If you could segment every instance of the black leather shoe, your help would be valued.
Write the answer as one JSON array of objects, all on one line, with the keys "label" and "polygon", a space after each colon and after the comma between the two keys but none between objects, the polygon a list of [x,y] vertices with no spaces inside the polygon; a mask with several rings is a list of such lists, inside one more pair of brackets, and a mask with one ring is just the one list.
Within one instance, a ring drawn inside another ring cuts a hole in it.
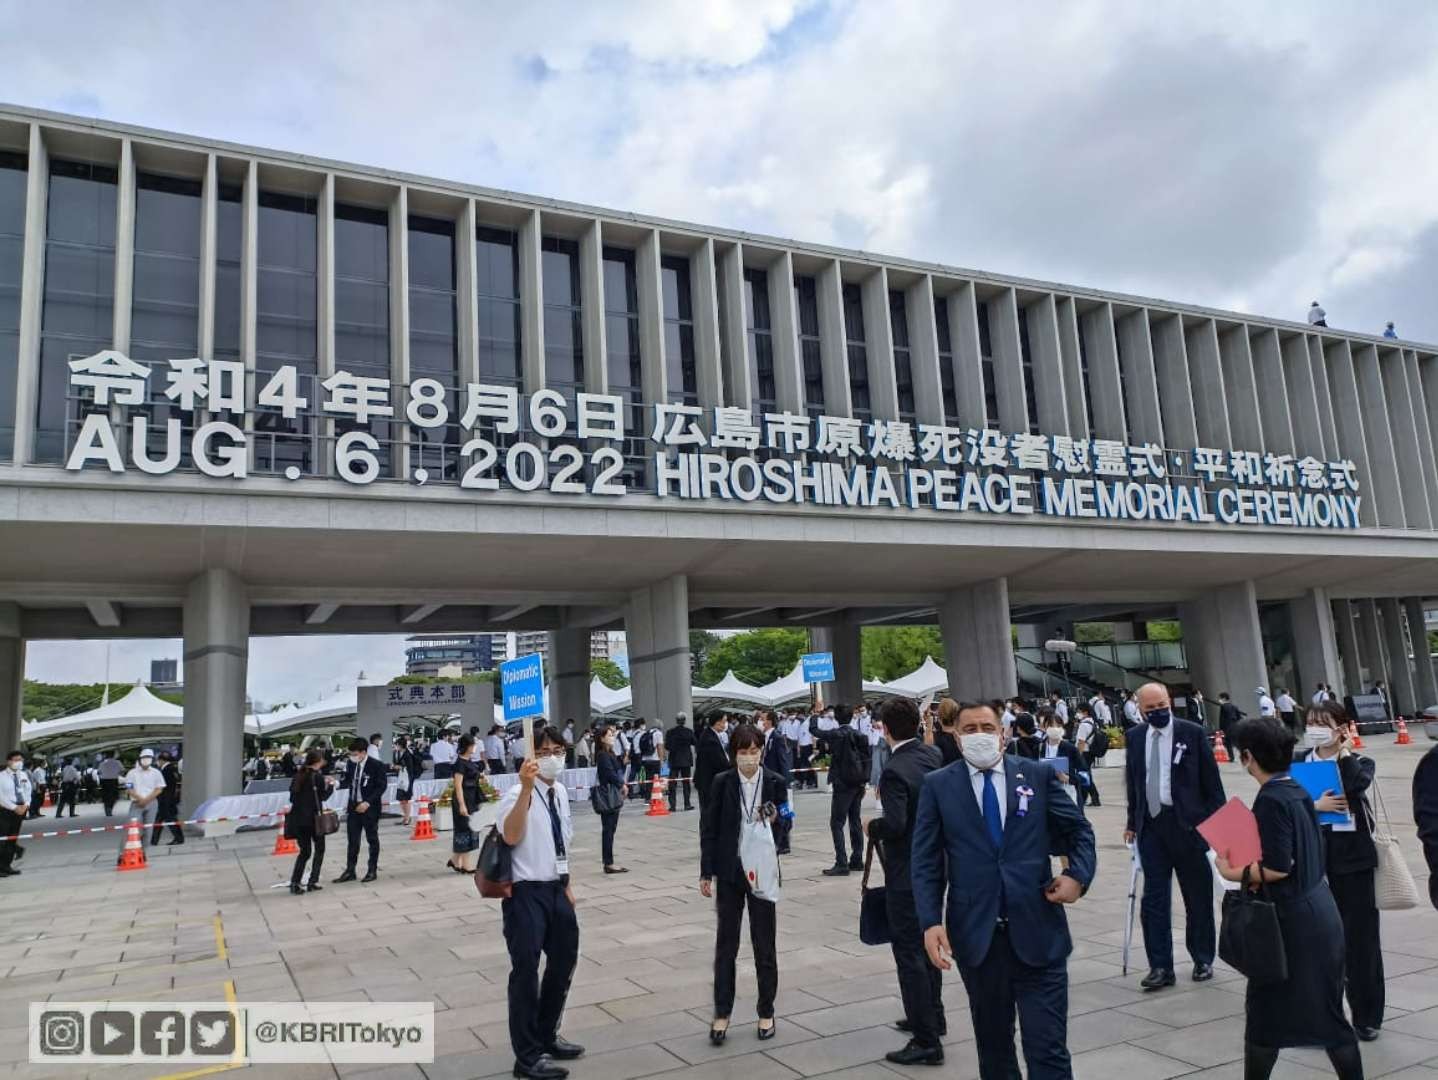
[{"label": "black leather shoe", "polygon": [[924,1047],[911,1040],[903,1049],[888,1052],[885,1056],[887,1061],[903,1065],[925,1065],[938,1066],[944,1064],[944,1053],[942,1047]]},{"label": "black leather shoe", "polygon": [[856,872],[862,872],[864,865],[862,858],[858,858],[856,857],[849,862],[849,870]]},{"label": "black leather shoe", "polygon": [[725,1041],[727,1034],[727,1024],[723,1029],[712,1025],[709,1031],[709,1039],[712,1045],[719,1046]]},{"label": "black leather shoe", "polygon": [[338,878],[334,879],[333,883],[344,883],[356,880],[356,875],[354,871],[346,869]]},{"label": "black leather shoe", "polygon": [[367,871],[365,875],[360,879],[362,883],[370,883],[377,880],[377,871],[372,869]]},{"label": "black leather shoe", "polygon": [[292,882],[289,886],[289,893],[296,895],[301,895],[306,891],[303,887]]},{"label": "black leather shoe", "polygon": [[174,846],[183,844],[186,841],[182,838],[177,839],[172,839],[169,841],[167,846]]},{"label": "black leather shoe", "polygon": [[1355,1029],[1357,1036],[1361,1041],[1370,1042],[1377,1040],[1379,1038],[1380,1032],[1378,1028],[1365,1026],[1356,1026]]},{"label": "black leather shoe", "polygon": [[1200,982],[1211,980],[1214,974],[1212,964],[1207,964],[1199,963],[1194,965],[1192,976],[1193,981]]},{"label": "black leather shoe", "polygon": [[527,1078],[527,1080],[564,1080],[569,1074],[567,1069],[557,1065],[548,1055],[542,1055],[533,1062],[527,1065],[517,1061],[513,1069],[513,1076],[517,1078]]},{"label": "black leather shoe", "polygon": [[[901,1018],[893,1023],[893,1027],[897,1030],[904,1033],[912,1033],[913,1029],[907,1018]],[[939,1026],[937,1033],[941,1039],[947,1035],[946,1023]]]},{"label": "black leather shoe", "polygon": [[558,1060],[575,1060],[584,1054],[584,1047],[574,1043],[566,1041],[562,1038],[556,1037],[548,1047],[546,1053],[551,1057]]},{"label": "black leather shoe", "polygon": [[846,876],[851,872],[847,864],[840,862],[829,868],[822,871],[822,875],[827,876]]},{"label": "black leather shoe", "polygon": [[312,892],[322,890],[322,886],[316,881],[310,881],[306,887],[306,891]]},{"label": "black leather shoe", "polygon": [[1141,981],[1140,985],[1144,991],[1151,991],[1176,985],[1176,978],[1174,972],[1169,969],[1156,969],[1151,970],[1149,974]]}]

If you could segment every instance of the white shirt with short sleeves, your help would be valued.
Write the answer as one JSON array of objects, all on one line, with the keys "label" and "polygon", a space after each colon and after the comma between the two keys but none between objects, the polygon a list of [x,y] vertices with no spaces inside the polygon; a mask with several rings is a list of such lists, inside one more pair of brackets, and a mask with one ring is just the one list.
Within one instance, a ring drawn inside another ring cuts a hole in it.
[{"label": "white shirt with short sleeves", "polygon": [[[549,785],[538,779],[534,782],[523,838],[512,849],[512,877],[515,882],[552,882],[560,879],[548,802],[550,790],[555,793],[555,805],[561,825],[561,833],[567,852],[571,848],[573,831],[567,790],[561,782]],[[517,783],[508,788],[501,796],[495,823],[502,834],[509,815],[515,808],[523,786]]]},{"label": "white shirt with short sleeves", "polygon": [[125,776],[124,781],[125,785],[129,790],[132,798],[139,798],[146,797],[154,792],[162,789],[166,786],[160,769],[152,766],[148,769],[143,769],[136,765]]}]

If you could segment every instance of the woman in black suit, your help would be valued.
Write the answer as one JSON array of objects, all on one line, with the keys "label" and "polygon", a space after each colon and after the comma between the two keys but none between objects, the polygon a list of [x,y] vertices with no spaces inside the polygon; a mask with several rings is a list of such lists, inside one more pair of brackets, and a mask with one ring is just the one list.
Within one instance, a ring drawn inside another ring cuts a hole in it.
[{"label": "woman in black suit", "polygon": [[1084,769],[1084,760],[1076,745],[1067,738],[1065,728],[1062,721],[1054,710],[1046,708],[1040,710],[1037,719],[1041,741],[1037,755],[1040,760],[1064,758],[1069,765],[1066,772],[1058,774],[1061,782],[1071,787],[1077,805],[1083,806],[1084,785],[1079,775],[1080,770]]},{"label": "woman in black suit", "polygon": [[[316,747],[308,751],[303,764],[290,784],[290,805],[284,819],[284,835],[297,842],[299,849],[293,868],[289,891],[296,895],[321,889],[318,880],[325,851],[325,836],[316,830],[316,820],[334,786],[334,778],[322,775],[326,765],[325,754]],[[307,886],[301,885],[306,865],[314,854]]]},{"label": "woman in black suit", "polygon": [[725,1040],[735,994],[735,970],[741,921],[747,904],[758,986],[758,1037],[765,1041],[775,1035],[774,1003],[778,984],[776,937],[776,903],[753,895],[739,856],[740,825],[757,820],[768,820],[771,830],[779,807],[788,801],[787,785],[781,775],[761,768],[764,738],[752,724],[742,724],[731,734],[728,748],[735,767],[717,775],[710,784],[701,825],[701,895],[716,898],[717,920],[714,993],[715,1010],[709,1039],[717,1046]]},{"label": "woman in black suit", "polygon": [[1298,754],[1302,760],[1336,760],[1343,791],[1327,793],[1316,802],[1316,810],[1346,812],[1352,816],[1354,828],[1349,831],[1337,830],[1331,825],[1321,825],[1325,841],[1327,879],[1343,923],[1346,959],[1345,966],[1346,991],[1355,1030],[1360,1040],[1371,1041],[1378,1037],[1385,1009],[1385,982],[1380,937],[1380,915],[1376,904],[1375,877],[1377,854],[1372,835],[1373,814],[1366,795],[1375,777],[1375,762],[1351,750],[1349,743],[1349,719],[1345,709],[1335,701],[1326,701],[1308,708],[1305,720],[1305,749]]},{"label": "woman in black suit", "polygon": [[596,757],[596,788],[612,787],[620,792],[620,808],[600,813],[602,832],[601,844],[604,874],[619,874],[628,872],[625,867],[614,865],[614,839],[622,807],[625,778],[624,769],[614,751],[615,729],[607,727],[595,731],[593,741]]}]

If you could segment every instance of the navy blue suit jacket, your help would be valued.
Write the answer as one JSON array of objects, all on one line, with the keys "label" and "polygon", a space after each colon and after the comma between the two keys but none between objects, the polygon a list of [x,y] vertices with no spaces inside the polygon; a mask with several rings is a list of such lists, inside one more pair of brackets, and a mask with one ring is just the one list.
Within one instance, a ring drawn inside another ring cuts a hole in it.
[{"label": "navy blue suit jacket", "polygon": [[[1221,778],[1205,729],[1192,722],[1174,717],[1169,721],[1174,727],[1170,775],[1173,808],[1180,826],[1192,830],[1223,805],[1226,799]],[[1147,782],[1147,743],[1149,724],[1132,727],[1126,735],[1127,776],[1127,830],[1138,835],[1149,818],[1146,798]]]},{"label": "navy blue suit jacket", "polygon": [[[1000,915],[1000,882],[1010,922],[1018,929],[1009,936],[1015,953],[1024,964],[1040,968],[1065,959],[1072,947],[1063,906],[1045,898],[1044,889],[1053,880],[1050,852],[1069,857],[1068,873],[1086,890],[1097,871],[1094,832],[1058,779],[1051,765],[1007,755],[1004,760],[1007,800],[1002,846],[995,850],[988,835],[967,764],[961,760],[927,775],[922,784],[914,829],[910,871],[920,928],[946,924],[955,959],[964,967],[978,967],[988,953]],[[1026,813],[1020,813],[1020,786],[1029,791]]]},{"label": "navy blue suit jacket", "polygon": [[792,782],[792,764],[787,741],[777,729],[767,739],[764,750],[762,763],[763,767],[782,776],[788,782]]}]

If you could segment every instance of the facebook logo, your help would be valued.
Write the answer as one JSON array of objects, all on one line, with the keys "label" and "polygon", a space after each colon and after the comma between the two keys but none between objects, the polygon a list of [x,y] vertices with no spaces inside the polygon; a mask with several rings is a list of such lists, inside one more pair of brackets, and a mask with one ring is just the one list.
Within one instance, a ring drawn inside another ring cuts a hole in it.
[{"label": "facebook logo", "polygon": [[142,1013],[140,1019],[140,1048],[145,1055],[166,1056],[180,1055],[185,1052],[186,1037],[185,1018],[181,1012],[156,1010]]}]

